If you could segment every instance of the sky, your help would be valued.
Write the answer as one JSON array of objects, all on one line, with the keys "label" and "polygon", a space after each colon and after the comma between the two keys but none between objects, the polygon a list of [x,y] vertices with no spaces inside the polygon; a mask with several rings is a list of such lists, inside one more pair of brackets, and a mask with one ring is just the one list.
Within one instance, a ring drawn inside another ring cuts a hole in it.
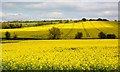
[{"label": "sky", "polygon": [[119,2],[119,0],[0,0],[3,2]]},{"label": "sky", "polygon": [[109,2],[104,2],[105,1],[107,0],[103,0],[103,2],[96,2],[98,1],[94,0],[93,1],[95,2],[90,2],[87,0],[83,0],[87,2],[85,2],[77,0],[75,1],[71,0],[67,1],[68,0],[64,1],[60,0],[55,1],[51,1],[51,2],[47,0],[43,2],[41,0],[40,2],[37,0],[35,0],[39,2],[33,2],[33,0],[29,0],[29,2],[25,2],[18,0],[15,3],[15,0],[3,0],[2,3],[1,5],[0,3],[0,8],[2,8],[2,10],[0,10],[0,19],[1,17],[3,21],[7,21],[20,20],[43,20],[60,19],[82,19],[84,17],[89,19],[90,18],[106,18],[112,20],[118,19],[118,3],[117,1],[119,0],[115,0],[115,2],[111,2],[114,0],[109,0]]}]

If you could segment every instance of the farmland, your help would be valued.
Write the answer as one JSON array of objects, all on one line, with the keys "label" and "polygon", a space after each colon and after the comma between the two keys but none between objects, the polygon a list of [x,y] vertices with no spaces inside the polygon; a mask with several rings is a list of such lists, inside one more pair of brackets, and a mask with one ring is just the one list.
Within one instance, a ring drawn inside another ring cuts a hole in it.
[{"label": "farmland", "polygon": [[114,33],[117,37],[118,39],[118,22],[110,21],[86,21],[86,22],[70,23],[64,23],[54,24],[41,26],[33,27],[18,28],[14,29],[2,29],[2,38],[5,38],[5,32],[7,31],[11,33],[11,37],[15,32],[17,34],[18,38],[36,38],[45,39],[49,38],[49,34],[48,30],[53,27],[56,27],[60,29],[62,33],[61,37],[59,38],[64,39],[74,39],[76,33],[78,32],[82,32],[83,34],[83,38],[98,38],[98,33],[102,31],[103,32],[106,34],[111,33],[109,34],[113,34]]},{"label": "farmland", "polygon": [[[98,39],[99,38],[98,35],[100,32],[104,32],[106,34],[115,34],[116,36],[116,38],[120,38],[118,36],[118,22],[110,21],[80,21],[82,22],[72,23],[73,22],[67,23],[63,23],[44,25],[40,26],[28,27],[19,28],[9,29],[1,29],[2,35],[1,39],[2,38],[5,38],[5,33],[8,31],[11,35],[12,38],[14,34],[16,34],[18,38],[34,38],[43,39],[41,40],[5,40],[1,41],[2,49],[2,69],[5,70],[101,70],[117,70],[119,69],[118,58],[119,60],[118,47],[118,39]],[[51,29],[53,27],[59,28],[62,33],[59,40],[47,40],[49,37],[49,29]],[[81,32],[84,34],[83,35],[82,39],[75,39],[75,34],[76,36],[77,32]]]},{"label": "farmland", "polygon": [[117,70],[118,68],[118,41],[117,39],[105,40],[95,39],[97,40],[30,40],[24,41],[20,40],[6,41],[1,41],[3,42],[2,47],[2,66],[3,70]]}]

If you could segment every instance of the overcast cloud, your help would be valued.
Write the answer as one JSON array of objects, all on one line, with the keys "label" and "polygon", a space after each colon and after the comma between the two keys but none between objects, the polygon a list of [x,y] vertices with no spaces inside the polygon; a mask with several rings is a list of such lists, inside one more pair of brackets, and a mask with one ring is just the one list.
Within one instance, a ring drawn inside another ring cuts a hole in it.
[{"label": "overcast cloud", "polygon": [[4,21],[13,20],[35,20],[52,19],[80,19],[84,17],[89,18],[97,18],[102,17],[100,18],[105,18],[113,20],[118,19],[118,3],[116,2],[3,2],[2,5],[2,12],[0,12],[0,16],[1,18],[1,13],[3,12],[2,16],[2,20]]},{"label": "overcast cloud", "polygon": [[3,2],[118,2],[120,0],[0,0]]}]

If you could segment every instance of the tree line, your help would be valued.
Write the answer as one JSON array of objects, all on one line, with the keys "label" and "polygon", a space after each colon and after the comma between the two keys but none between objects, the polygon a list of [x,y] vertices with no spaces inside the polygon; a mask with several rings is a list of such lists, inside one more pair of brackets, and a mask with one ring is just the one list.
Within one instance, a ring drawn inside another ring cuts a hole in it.
[{"label": "tree line", "polygon": [[17,28],[28,27],[39,26],[52,24],[65,23],[75,23],[83,21],[110,21],[108,19],[104,19],[100,18],[96,19],[89,19],[83,18],[80,20],[50,20],[36,21],[14,21],[2,22],[2,29],[10,29]]},{"label": "tree line", "polygon": [[22,28],[22,24],[19,23],[11,24],[8,22],[2,22],[2,29],[7,29],[18,28]]}]

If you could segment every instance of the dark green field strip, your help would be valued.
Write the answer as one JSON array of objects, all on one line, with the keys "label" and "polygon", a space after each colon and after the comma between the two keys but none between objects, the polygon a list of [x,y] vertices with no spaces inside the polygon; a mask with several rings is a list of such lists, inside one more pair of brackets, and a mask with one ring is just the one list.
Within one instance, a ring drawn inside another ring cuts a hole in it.
[{"label": "dark green field strip", "polygon": [[84,26],[83,22],[82,21],[82,26],[83,26],[85,33],[86,31],[86,36],[89,37],[90,37],[90,35]]},{"label": "dark green field strip", "polygon": [[[23,24],[37,24],[37,22],[33,22],[31,23],[20,23]],[[14,23],[9,23],[12,24],[16,24]]]}]

